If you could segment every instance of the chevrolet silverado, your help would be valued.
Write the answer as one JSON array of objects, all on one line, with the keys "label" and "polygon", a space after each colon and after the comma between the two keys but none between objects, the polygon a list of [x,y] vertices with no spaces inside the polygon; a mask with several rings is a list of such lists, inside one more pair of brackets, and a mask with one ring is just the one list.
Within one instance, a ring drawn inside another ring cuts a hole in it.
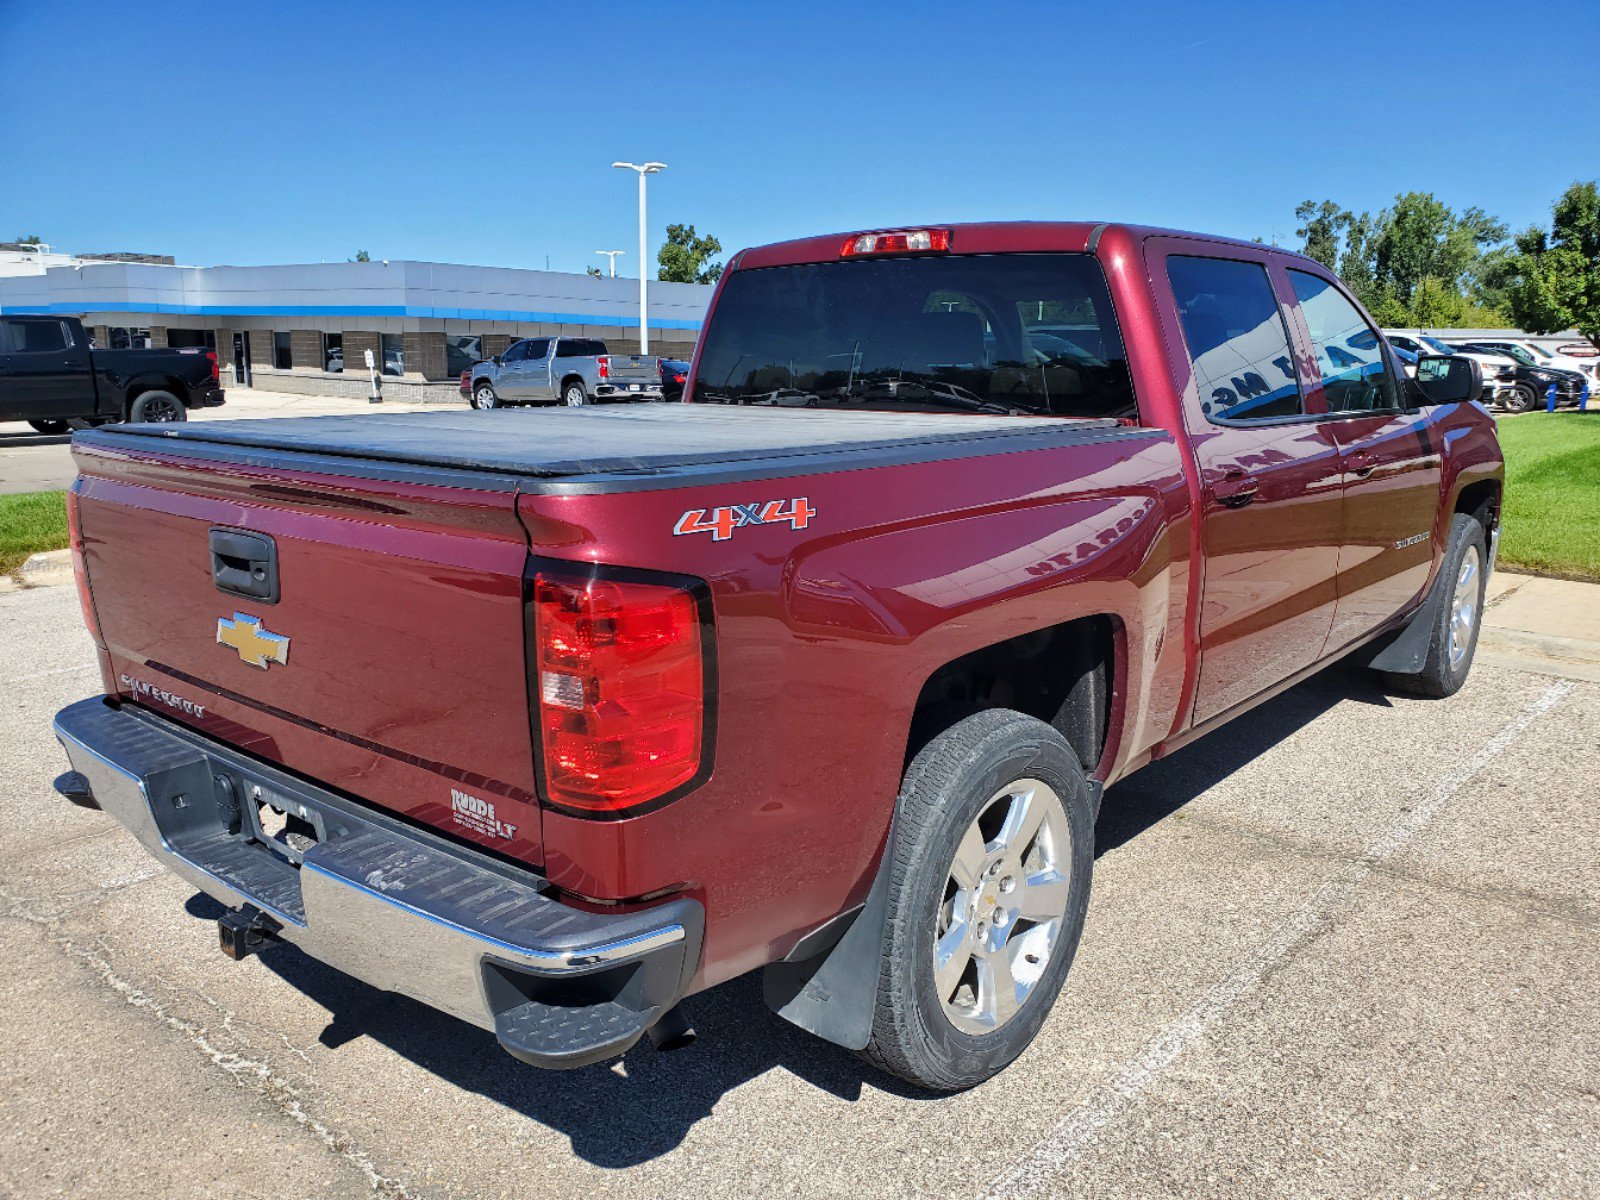
[{"label": "chevrolet silverado", "polygon": [[1498,531],[1504,469],[1478,366],[1466,357],[1424,355],[1408,380],[1368,316],[1326,268],[1276,247],[1113,223],[967,224],[810,238],[741,252],[719,282],[681,404],[377,415],[85,431],[75,436],[70,531],[83,613],[97,645],[105,694],[63,709],[54,726],[72,767],[55,785],[72,802],[107,811],[177,875],[227,905],[217,936],[235,959],[285,941],[379,988],[401,991],[487,1030],[525,1062],[567,1068],[688,1037],[683,998],[758,969],[773,1010],[917,1085],[951,1091],[988,1079],[1028,1047],[1063,987],[1088,912],[1096,817],[1105,788],[1349,654],[1401,689],[1443,698],[1467,677]]}]

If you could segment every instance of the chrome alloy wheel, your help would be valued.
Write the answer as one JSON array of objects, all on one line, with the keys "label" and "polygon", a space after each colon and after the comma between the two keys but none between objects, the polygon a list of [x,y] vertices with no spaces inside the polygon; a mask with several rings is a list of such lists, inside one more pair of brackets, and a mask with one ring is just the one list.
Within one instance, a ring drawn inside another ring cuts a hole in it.
[{"label": "chrome alloy wheel", "polygon": [[1447,648],[1451,669],[1459,668],[1471,647],[1474,629],[1478,616],[1480,553],[1477,545],[1469,545],[1466,550],[1460,566],[1452,598],[1449,623]]},{"label": "chrome alloy wheel", "polygon": [[492,386],[486,383],[479,385],[474,394],[474,407],[483,410],[493,409],[498,406],[497,396]]},{"label": "chrome alloy wheel", "polygon": [[1061,796],[1047,784],[1031,777],[1008,784],[989,799],[962,838],[948,872],[943,901],[936,916],[933,952],[935,985],[947,1020],[964,1034],[983,1035],[1005,1026],[1024,1006],[1046,970],[1060,934],[1071,891],[1072,836]]}]

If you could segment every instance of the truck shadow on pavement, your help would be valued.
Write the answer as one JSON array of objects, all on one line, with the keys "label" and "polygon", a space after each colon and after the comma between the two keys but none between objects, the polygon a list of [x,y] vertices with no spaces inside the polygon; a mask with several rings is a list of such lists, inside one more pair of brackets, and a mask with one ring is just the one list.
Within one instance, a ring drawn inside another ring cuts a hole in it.
[{"label": "truck shadow on pavement", "polygon": [[[381,992],[285,945],[268,950],[243,969],[266,968],[335,1015],[318,1040],[333,1053],[365,1037],[449,1083],[514,1110],[567,1136],[574,1154],[599,1167],[623,1168],[646,1163],[675,1149],[730,1090],[780,1068],[841,1099],[854,1102],[866,1084],[900,1097],[934,1103],[938,1100],[875,1070],[848,1052],[814,1038],[769,1012],[763,1003],[759,971],[690,998],[684,1003],[699,1038],[685,1049],[662,1053],[644,1042],[617,1062],[569,1072],[545,1072],[521,1063],[501,1050],[493,1035],[397,994]],[[1209,738],[1149,766],[1108,794],[1097,828],[1096,857],[1133,839],[1344,700],[1388,704],[1372,676],[1357,669],[1334,667],[1257,709],[1230,727],[1227,736]],[[192,917],[212,922],[226,911],[220,903],[199,892],[185,906]]]}]

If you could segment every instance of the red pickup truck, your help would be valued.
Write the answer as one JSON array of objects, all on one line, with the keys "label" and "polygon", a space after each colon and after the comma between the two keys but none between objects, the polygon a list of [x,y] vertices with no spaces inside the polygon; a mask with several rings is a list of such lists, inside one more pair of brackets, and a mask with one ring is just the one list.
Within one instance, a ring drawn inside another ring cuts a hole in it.
[{"label": "red pickup truck", "polygon": [[517,412],[460,411],[92,430],[75,436],[71,526],[83,611],[98,647],[105,694],[61,711],[55,728],[73,767],[56,785],[73,802],[106,809],[173,871],[228,906],[219,937],[234,958],[283,940],[380,988],[399,990],[493,1032],[510,1053],[540,1066],[578,1066],[685,1035],[682,998],[760,968],[769,1005],[791,1020],[928,1089],[961,1089],[993,1075],[1027,1047],[1062,988],[1088,908],[1096,815],[1105,786],[1356,651],[1400,687],[1438,697],[1457,690],[1469,669],[1501,511],[1502,457],[1471,360],[1424,357],[1410,382],[1367,315],[1320,264],[1267,246],[1125,225],[1017,222],[817,237],[741,252],[722,277],[681,404]]}]

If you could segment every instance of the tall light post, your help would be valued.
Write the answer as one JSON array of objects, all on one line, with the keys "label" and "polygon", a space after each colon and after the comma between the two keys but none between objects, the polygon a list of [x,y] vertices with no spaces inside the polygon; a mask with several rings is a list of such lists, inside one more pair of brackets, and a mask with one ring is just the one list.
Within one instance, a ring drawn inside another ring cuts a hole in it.
[{"label": "tall light post", "polygon": [[639,285],[640,307],[639,344],[641,356],[648,353],[647,283],[648,263],[646,212],[646,177],[665,169],[667,164],[655,162],[640,164],[619,161],[612,164],[616,168],[634,170],[638,175],[640,280]]},{"label": "tall light post", "polygon": [[594,252],[598,255],[608,256],[609,262],[609,277],[616,278],[615,260],[617,256],[625,254],[625,250],[597,250]]}]

